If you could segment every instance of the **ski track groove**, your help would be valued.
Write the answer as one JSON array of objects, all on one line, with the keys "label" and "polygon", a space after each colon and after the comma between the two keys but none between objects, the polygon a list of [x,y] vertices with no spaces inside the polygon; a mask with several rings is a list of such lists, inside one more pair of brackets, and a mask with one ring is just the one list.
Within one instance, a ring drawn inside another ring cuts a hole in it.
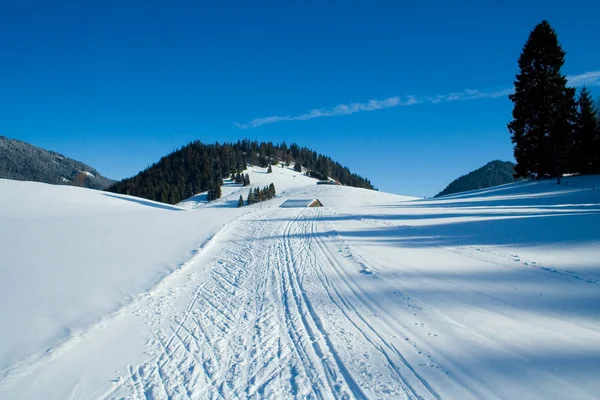
[{"label": "ski track groove", "polygon": [[[401,354],[397,347],[383,337],[362,313],[363,307],[382,323],[380,311],[372,300],[351,282],[343,266],[318,233],[323,210],[307,209],[299,210],[287,222],[271,221],[281,210],[275,209],[251,213],[231,226],[233,232],[229,241],[218,247],[207,261],[210,267],[204,280],[193,289],[184,312],[171,318],[167,326],[153,331],[153,338],[148,345],[153,358],[134,369],[128,365],[129,379],[122,380],[104,398],[168,399],[295,398],[322,399],[354,399],[401,397],[411,400],[440,399],[437,394]],[[385,383],[376,382],[377,376],[365,376],[356,370],[356,362],[368,346],[387,371]],[[344,339],[349,344],[356,337],[361,345],[340,353]],[[341,239],[335,234],[334,245],[341,243]],[[341,333],[335,330],[337,325],[345,327]],[[328,321],[327,316],[335,316],[335,321]]]},{"label": "ski track groove", "polygon": [[[292,240],[290,231],[293,226],[297,224],[298,217],[304,213],[302,210],[295,218],[288,222],[283,242],[286,253],[286,260],[291,261],[285,263],[289,280],[292,282],[291,287],[294,298],[298,305],[300,312],[300,316],[311,342],[316,355],[323,361],[322,365],[327,377],[333,395],[337,398],[348,398],[348,393],[341,389],[342,383],[338,377],[338,372],[342,375],[346,385],[357,398],[366,398],[364,394],[344,366],[334,349],[327,334],[323,329],[322,324],[320,320],[314,311],[309,300],[300,283],[295,269],[297,262],[291,249],[291,245]],[[337,370],[329,361],[329,357],[333,358],[336,364]],[[319,341],[325,341],[324,349],[319,345]],[[307,309],[307,313],[302,311],[303,306]],[[298,254],[306,254],[308,252],[302,251]],[[315,325],[315,330],[312,329],[311,325]]]},{"label": "ski track groove", "polygon": [[[344,297],[323,271],[317,275],[332,302],[337,305],[347,318],[363,336],[368,343],[369,343],[383,355],[389,363],[392,371],[398,376],[407,394],[412,394],[408,398],[423,399],[402,374],[396,363],[384,349],[385,347],[393,353],[400,361],[401,365],[410,371],[418,381],[429,393],[432,397],[439,400],[439,395],[430,386],[415,370],[406,360],[393,344],[390,343],[374,330],[365,318],[350,301]],[[312,228],[313,228],[312,235],[325,258],[329,261],[328,264],[332,266],[345,283],[349,282],[340,273],[341,267],[331,252],[324,243],[322,238],[314,234],[315,223],[313,221]],[[361,300],[360,304],[368,305],[370,309],[377,313],[381,318],[384,314],[368,299],[363,296],[347,283],[347,289],[351,291],[353,296]],[[361,328],[354,320],[353,314],[361,321],[365,328]],[[339,307],[336,297],[343,306]],[[331,295],[332,290],[335,296]]]}]

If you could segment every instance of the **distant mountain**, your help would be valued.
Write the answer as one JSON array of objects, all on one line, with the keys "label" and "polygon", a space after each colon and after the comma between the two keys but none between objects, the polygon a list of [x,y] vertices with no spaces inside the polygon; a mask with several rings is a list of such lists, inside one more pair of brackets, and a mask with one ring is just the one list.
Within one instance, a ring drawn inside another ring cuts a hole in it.
[{"label": "distant mountain", "polygon": [[445,189],[435,196],[436,197],[447,195],[455,193],[486,188],[509,183],[515,182],[514,173],[515,163],[495,160],[478,169],[456,179],[448,185]]},{"label": "distant mountain", "polygon": [[75,160],[70,159],[58,153],[40,148],[25,142],[0,136],[0,178],[16,180],[44,182],[42,183],[73,185],[102,190],[113,184],[113,180],[103,177],[94,169],[87,165]]},{"label": "distant mountain", "polygon": [[353,173],[347,168],[327,157],[305,147],[299,147],[296,143],[291,145],[252,141],[247,139],[236,143],[208,144],[195,141],[163,157],[159,161],[133,177],[115,183],[108,191],[140,197],[161,202],[175,204],[191,196],[222,185],[224,179],[235,173],[245,170],[248,165],[266,167],[270,164],[284,163],[288,165],[294,164],[298,171],[317,179],[326,179],[330,177],[343,185],[371,189],[375,189],[369,180]]}]

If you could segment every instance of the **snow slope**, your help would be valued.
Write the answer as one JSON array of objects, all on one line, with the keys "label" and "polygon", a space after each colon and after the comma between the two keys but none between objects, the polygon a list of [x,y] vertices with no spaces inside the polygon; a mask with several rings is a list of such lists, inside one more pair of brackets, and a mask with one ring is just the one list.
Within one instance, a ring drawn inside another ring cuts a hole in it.
[{"label": "snow slope", "polygon": [[[363,204],[374,201],[380,201],[385,198],[397,200],[413,200],[415,197],[401,196],[364,190],[359,191],[349,187],[340,187],[336,190],[332,191],[329,185],[316,185],[317,180],[296,172],[290,167],[272,166],[273,173],[268,174],[264,168],[250,166],[245,172],[249,174],[251,183],[250,187],[244,187],[240,184],[236,184],[227,178],[222,187],[222,198],[215,202],[207,203],[207,192],[199,194],[181,202],[178,206],[190,209],[203,206],[214,207],[236,207],[241,194],[245,202],[248,196],[249,188],[262,188],[272,183],[275,185],[278,198],[268,202],[264,202],[261,206],[270,207],[277,207],[289,198],[295,199],[304,198],[317,198],[335,203],[343,201],[345,205],[352,204]],[[352,196],[344,200],[340,199],[345,192]]]},{"label": "snow slope", "polygon": [[152,288],[163,278],[179,268],[228,221],[242,214],[243,210],[230,210],[226,213],[188,213],[180,208],[131,197],[73,187],[54,186],[40,183],[0,180],[0,190],[3,194],[0,207],[0,312],[1,318],[0,371],[11,368],[31,357],[38,358],[58,344],[130,302],[133,297]]},{"label": "snow slope", "polygon": [[[228,184],[220,201],[204,205],[199,198],[182,203],[189,211],[142,200],[80,189],[0,180],[1,192],[11,194],[0,199],[0,307],[0,398],[300,398],[513,399],[596,398],[600,390],[600,235],[600,177],[572,177],[559,187],[551,181],[518,183],[430,200],[413,200],[389,194],[338,186],[317,186],[314,181],[288,169],[274,168],[273,175],[251,170],[252,185],[275,184],[279,197],[263,204],[236,209],[237,198],[249,189]],[[326,207],[316,209],[278,209],[285,199],[319,198]]]}]

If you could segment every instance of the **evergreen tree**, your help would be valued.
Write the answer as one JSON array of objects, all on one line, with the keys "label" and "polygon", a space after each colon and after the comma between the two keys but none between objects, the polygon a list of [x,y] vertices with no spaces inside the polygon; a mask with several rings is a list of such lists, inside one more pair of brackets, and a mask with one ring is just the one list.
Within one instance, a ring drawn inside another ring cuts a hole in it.
[{"label": "evergreen tree", "polygon": [[253,204],[254,202],[254,195],[252,190],[250,190],[247,197],[247,204],[248,206]]},{"label": "evergreen tree", "polygon": [[298,158],[297,157],[296,162],[294,167],[294,171],[301,173],[302,171],[302,163],[300,159]]},{"label": "evergreen tree", "polygon": [[596,153],[596,137],[598,130],[598,117],[589,90],[584,86],[580,92],[577,103],[577,109],[574,133],[574,143],[572,155],[572,164],[574,168],[571,172],[578,172],[582,174],[586,174],[594,172],[597,163],[598,153]]},{"label": "evergreen tree", "polygon": [[214,189],[214,199],[218,199],[221,198],[222,194],[221,187],[222,183],[222,179],[218,180],[220,181],[215,182]]},{"label": "evergreen tree", "polygon": [[243,186],[249,186],[250,184],[250,178],[248,173],[247,172],[244,176],[243,181]]},{"label": "evergreen tree", "polygon": [[567,87],[567,78],[559,72],[563,64],[565,53],[558,42],[556,33],[547,21],[542,21],[531,32],[518,61],[520,72],[516,77],[514,93],[508,97],[514,102],[513,119],[508,125],[514,147],[514,154],[516,162],[515,177],[532,178],[540,179],[546,176],[557,176],[559,184],[565,165],[565,160],[571,150],[573,123],[575,110],[574,89]]},{"label": "evergreen tree", "polygon": [[273,172],[272,169],[271,165],[269,165],[267,170],[267,174],[268,172],[269,174]]},{"label": "evergreen tree", "polygon": [[269,187],[270,196],[271,198],[275,197],[276,193],[274,184],[272,182]]},{"label": "evergreen tree", "polygon": [[211,185],[208,191],[207,195],[207,199],[209,202],[220,198],[222,193],[221,192],[221,186],[219,180],[215,180]]},{"label": "evergreen tree", "polygon": [[593,159],[592,172],[597,174],[600,173],[600,98],[597,98],[595,105],[597,122],[597,126],[596,135],[594,141],[594,145],[593,145],[595,157]]},{"label": "evergreen tree", "polygon": [[242,195],[240,195],[238,202],[237,207],[240,208],[244,206],[244,201]]}]

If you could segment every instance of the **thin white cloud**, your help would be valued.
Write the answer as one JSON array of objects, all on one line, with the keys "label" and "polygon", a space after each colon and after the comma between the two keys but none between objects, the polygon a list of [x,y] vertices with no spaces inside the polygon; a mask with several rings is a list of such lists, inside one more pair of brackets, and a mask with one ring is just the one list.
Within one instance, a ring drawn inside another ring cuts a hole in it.
[{"label": "thin white cloud", "polygon": [[592,72],[588,72],[581,74],[567,77],[569,84],[573,86],[600,86],[600,71],[596,71]]},{"label": "thin white cloud", "polygon": [[[372,111],[402,106],[407,106],[419,104],[437,104],[443,102],[447,102],[504,97],[513,92],[512,88],[507,88],[496,91],[482,91],[471,89],[467,89],[463,91],[433,96],[418,97],[414,96],[407,96],[403,98],[396,96],[381,100],[370,100],[364,103],[359,102],[347,104],[339,104],[332,108],[328,109],[313,109],[306,113],[298,115],[272,116],[253,119],[246,123],[234,123],[237,127],[245,129],[258,127],[267,124],[285,121],[301,121],[324,117],[342,116],[364,111]],[[600,71],[595,71],[567,77],[568,81],[571,86],[600,86]]]}]

